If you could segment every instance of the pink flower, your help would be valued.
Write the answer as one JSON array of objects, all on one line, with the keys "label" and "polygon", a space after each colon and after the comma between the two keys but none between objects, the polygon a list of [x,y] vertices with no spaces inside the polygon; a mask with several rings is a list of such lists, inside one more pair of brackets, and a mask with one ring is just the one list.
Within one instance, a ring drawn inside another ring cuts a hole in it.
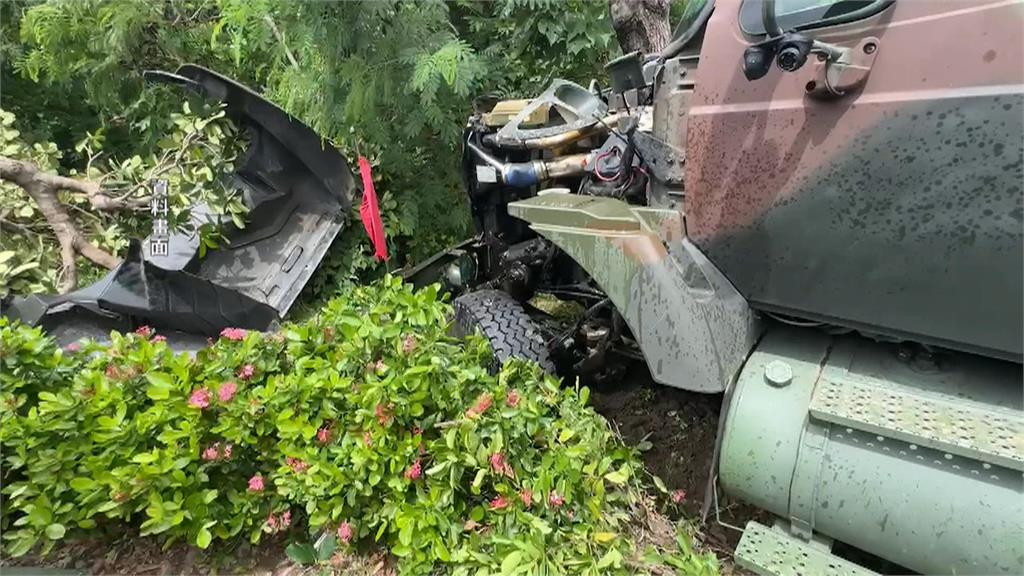
[{"label": "pink flower", "polygon": [[509,506],[508,500],[503,497],[499,495],[490,501],[489,506],[489,510],[503,510]]},{"label": "pink flower", "polygon": [[222,457],[226,460],[231,458],[233,445],[232,444],[228,444],[223,447],[222,453]]},{"label": "pink flower", "polygon": [[556,493],[557,492],[552,491],[549,495],[548,502],[550,506],[555,507],[561,507],[564,503],[564,498]]},{"label": "pink flower", "polygon": [[490,460],[490,464],[492,469],[495,473],[504,475],[510,477],[514,477],[514,472],[509,464],[504,460],[504,456],[500,452],[491,455]]},{"label": "pink flower", "polygon": [[413,427],[412,432],[413,436],[417,436],[422,435],[423,430],[419,427]]},{"label": "pink flower", "polygon": [[503,455],[499,452],[498,452],[491,455],[489,460],[492,470],[497,473],[503,473],[506,465]]},{"label": "pink flower", "polygon": [[671,498],[672,502],[676,504],[680,504],[685,501],[686,493],[683,489],[676,489],[671,494]]},{"label": "pink flower", "polygon": [[266,523],[267,527],[272,531],[276,532],[278,528],[277,524],[277,518],[271,513],[268,517]]},{"label": "pink flower", "polygon": [[475,530],[479,525],[474,519],[470,519],[465,522],[464,527],[464,531],[468,531]]},{"label": "pink flower", "polygon": [[206,448],[202,453],[202,459],[206,461],[216,461],[219,457],[219,452],[216,443]]},{"label": "pink flower", "polygon": [[386,366],[382,359],[378,359],[374,365],[374,369],[376,372],[380,372],[384,370]]},{"label": "pink flower", "polygon": [[370,432],[367,431],[363,433],[363,441],[365,446],[367,447],[371,447],[372,445],[372,436]]},{"label": "pink flower", "polygon": [[485,413],[491,406],[493,402],[493,397],[489,394],[485,393],[478,398],[476,404],[465,412],[466,416],[470,418],[475,418]]},{"label": "pink flower", "polygon": [[403,353],[407,355],[414,351],[417,345],[417,341],[415,335],[409,334],[403,338],[402,345],[402,349]]},{"label": "pink flower", "polygon": [[523,489],[519,495],[521,500],[525,507],[530,507],[532,504],[532,491],[529,489]]},{"label": "pink flower", "polygon": [[105,373],[106,377],[115,380],[121,379],[121,373],[117,366],[113,364],[109,364],[105,369]]},{"label": "pink flower", "polygon": [[508,406],[513,408],[517,407],[520,401],[520,395],[517,390],[512,389],[507,393],[505,401]]},{"label": "pink flower", "polygon": [[405,478],[409,480],[414,481],[420,478],[422,474],[421,460],[418,457],[406,471],[405,474]]},{"label": "pink flower", "polygon": [[247,334],[246,330],[238,328],[226,328],[221,331],[220,336],[229,340],[234,341],[239,341],[244,339]]},{"label": "pink flower", "polygon": [[340,541],[344,543],[348,543],[352,540],[353,536],[353,529],[349,522],[345,521],[337,528],[337,536]]},{"label": "pink flower", "polygon": [[232,382],[226,382],[218,389],[218,398],[220,402],[225,403],[230,402],[236,393],[237,391],[237,385]]},{"label": "pink flower", "polygon": [[245,364],[239,369],[238,373],[238,377],[244,380],[248,380],[252,378],[254,374],[255,370],[254,366],[251,364]]},{"label": "pink flower", "polygon": [[202,388],[194,391],[189,398],[189,405],[201,409],[208,407],[210,403],[210,394],[208,390],[204,388]]},{"label": "pink flower", "polygon": [[286,460],[287,465],[296,473],[301,473],[305,471],[309,466],[309,465],[300,459],[295,458],[291,457],[287,457]]},{"label": "pink flower", "polygon": [[249,479],[248,484],[248,490],[252,492],[262,492],[264,489],[264,481],[261,475],[257,474]]},{"label": "pink flower", "polygon": [[281,523],[282,527],[286,528],[290,526],[291,516],[290,510],[284,512],[281,517]]},{"label": "pink flower", "polygon": [[325,426],[319,429],[316,435],[317,442],[323,445],[328,444],[331,440],[332,433],[330,428]]},{"label": "pink flower", "polygon": [[375,415],[378,421],[381,426],[386,426],[391,418],[391,407],[390,405],[386,407],[380,404],[375,407]]},{"label": "pink flower", "polygon": [[156,335],[152,337],[152,342],[156,343],[159,342],[164,342],[166,341],[166,337],[162,335]]},{"label": "pink flower", "polygon": [[144,325],[139,327],[135,330],[135,334],[139,335],[143,337],[149,337],[153,332],[152,328],[147,325]]},{"label": "pink flower", "polygon": [[80,343],[76,342],[71,342],[73,343],[68,344],[65,348],[66,351],[72,353],[78,352],[80,349]]}]

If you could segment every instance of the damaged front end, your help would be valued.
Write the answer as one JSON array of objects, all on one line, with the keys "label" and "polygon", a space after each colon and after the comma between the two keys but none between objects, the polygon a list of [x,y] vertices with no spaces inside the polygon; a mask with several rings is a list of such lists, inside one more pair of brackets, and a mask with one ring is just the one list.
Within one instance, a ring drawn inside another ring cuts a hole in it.
[{"label": "damaged front end", "polygon": [[[170,233],[166,254],[150,254],[150,241],[133,241],[121,264],[93,285],[63,295],[34,295],[15,297],[4,305],[3,315],[45,328],[61,345],[87,337],[105,341],[111,330],[127,331],[144,324],[159,329],[177,349],[195,349],[227,327],[268,330],[284,317],[347,220],[356,183],[346,159],[311,128],[245,86],[200,66],[183,65],[174,73],[160,71],[146,72],[146,80],[171,83],[223,103],[227,115],[247,132],[249,145],[231,178],[248,207],[247,224],[242,230],[228,223],[224,228],[224,245],[200,258],[198,233]],[[191,208],[194,222],[204,222],[215,217],[204,204]]]}]

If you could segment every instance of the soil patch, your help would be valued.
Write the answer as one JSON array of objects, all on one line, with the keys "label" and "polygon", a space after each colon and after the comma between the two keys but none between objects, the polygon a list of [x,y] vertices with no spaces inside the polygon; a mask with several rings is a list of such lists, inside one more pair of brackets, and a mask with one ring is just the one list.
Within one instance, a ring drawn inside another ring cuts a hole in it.
[{"label": "soil patch", "polygon": [[[643,459],[649,472],[660,477],[670,490],[682,489],[687,494],[681,510],[687,518],[700,520],[717,435],[722,396],[696,393],[656,384],[643,363],[631,361],[623,378],[592,386],[591,401],[596,410],[612,422],[627,443],[633,445],[649,443],[651,447],[643,452]],[[751,518],[767,522],[768,514],[748,504],[731,499],[719,490],[717,521],[713,501],[707,521],[700,527],[699,535],[705,545],[716,552],[725,565],[732,563],[732,554],[741,536],[740,532],[727,527],[722,523],[742,528]]]}]

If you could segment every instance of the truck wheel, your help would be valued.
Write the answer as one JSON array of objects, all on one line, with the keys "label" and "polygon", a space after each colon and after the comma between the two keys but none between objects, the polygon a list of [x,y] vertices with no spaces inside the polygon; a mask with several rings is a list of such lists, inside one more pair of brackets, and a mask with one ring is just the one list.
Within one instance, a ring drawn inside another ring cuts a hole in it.
[{"label": "truck wheel", "polygon": [[494,361],[491,368],[493,372],[497,372],[507,358],[521,358],[535,361],[546,373],[555,374],[555,368],[543,337],[540,331],[521,305],[505,292],[494,290],[481,290],[460,296],[454,300],[455,320],[453,330],[457,336],[466,336],[478,330],[490,343],[494,354]]}]

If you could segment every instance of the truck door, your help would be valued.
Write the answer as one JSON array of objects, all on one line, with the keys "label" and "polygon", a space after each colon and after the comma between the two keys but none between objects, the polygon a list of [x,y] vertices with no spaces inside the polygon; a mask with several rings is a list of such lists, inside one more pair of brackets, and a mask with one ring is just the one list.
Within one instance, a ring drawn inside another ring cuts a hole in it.
[{"label": "truck door", "polygon": [[827,73],[832,55],[814,53],[793,71],[782,71],[774,60],[762,78],[747,80],[742,66],[749,47],[767,39],[761,0],[718,0],[705,33],[688,122],[685,212],[688,235],[756,308],[844,326],[888,338],[913,340],[1020,361],[1022,353],[1022,203],[1024,111],[1024,3],[1004,0],[776,0],[774,13],[778,28],[840,49],[850,66]]}]

